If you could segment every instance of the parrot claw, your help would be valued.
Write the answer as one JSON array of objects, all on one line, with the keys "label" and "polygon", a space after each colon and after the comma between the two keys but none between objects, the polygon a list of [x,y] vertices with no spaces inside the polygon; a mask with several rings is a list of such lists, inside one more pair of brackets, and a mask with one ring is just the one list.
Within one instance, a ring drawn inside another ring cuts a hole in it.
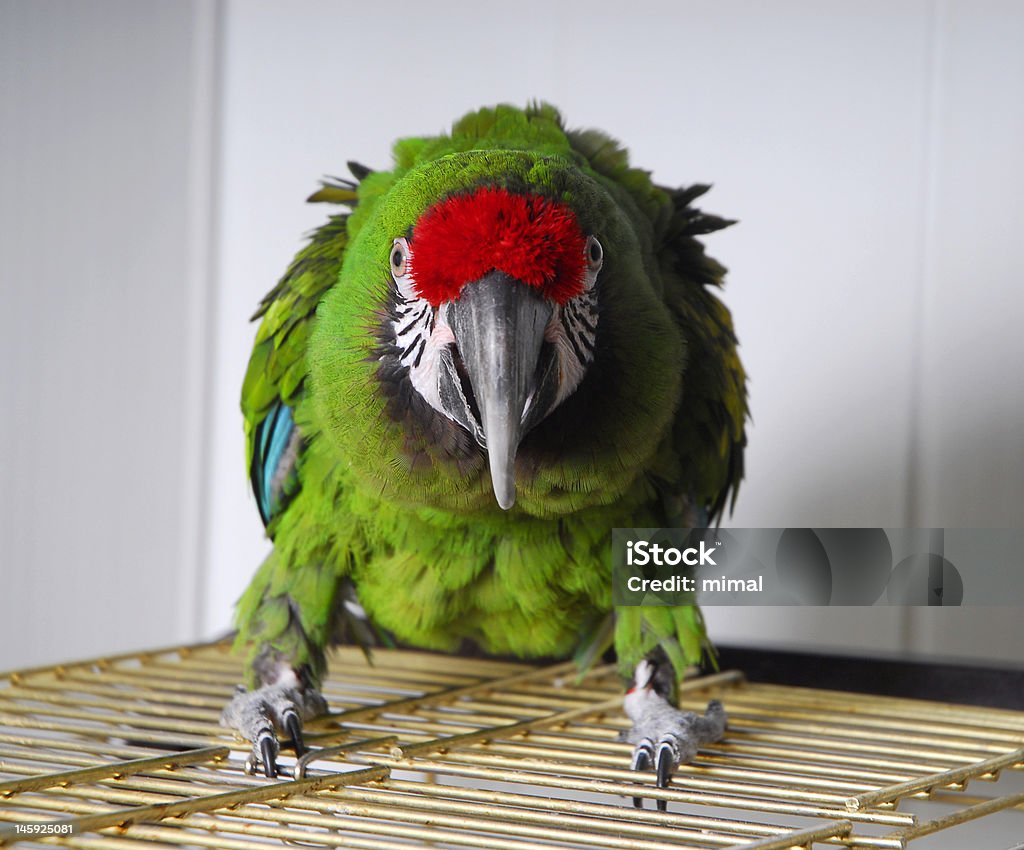
[{"label": "parrot claw", "polygon": [[[652,743],[649,739],[644,739],[637,746],[633,754],[631,769],[635,771],[642,771],[647,769],[651,765]],[[642,797],[637,796],[633,798],[633,803],[636,808],[643,808],[643,801]]]},{"label": "parrot claw", "polygon": [[[681,764],[691,761],[700,747],[719,741],[724,735],[727,724],[727,716],[721,703],[716,700],[710,701],[704,716],[678,709],[660,692],[653,660],[644,660],[637,666],[634,686],[626,695],[624,706],[627,714],[633,722],[632,728],[623,734],[623,740],[634,745],[632,769],[638,771],[655,770],[657,788],[668,788],[674,770]],[[667,799],[657,799],[656,805],[659,811],[667,811]],[[642,808],[642,797],[633,797],[635,807]]]},{"label": "parrot claw", "polygon": [[259,740],[257,746],[261,752],[263,767],[265,774],[268,779],[276,779],[277,771],[276,757],[279,750],[279,746],[275,737],[270,733],[262,736]]},{"label": "parrot claw", "polygon": [[299,717],[295,711],[290,710],[285,713],[284,719],[284,725],[292,741],[296,757],[300,758],[305,754],[306,750]]},{"label": "parrot claw", "polygon": [[[671,745],[663,741],[659,746],[658,750],[656,771],[657,777],[657,787],[662,789],[667,788],[670,780],[671,770],[676,766],[673,762],[673,753]],[[667,811],[667,800],[659,798],[656,802],[657,808],[661,811]]]},{"label": "parrot claw", "polygon": [[277,759],[281,747],[278,734],[288,735],[297,757],[301,757],[306,751],[302,728],[302,722],[326,712],[327,706],[323,696],[313,688],[303,685],[298,676],[291,668],[285,668],[274,681],[250,692],[240,686],[222,713],[221,724],[233,729],[253,745],[245,764],[246,771],[252,775],[261,768],[268,779],[275,779],[281,771]]}]

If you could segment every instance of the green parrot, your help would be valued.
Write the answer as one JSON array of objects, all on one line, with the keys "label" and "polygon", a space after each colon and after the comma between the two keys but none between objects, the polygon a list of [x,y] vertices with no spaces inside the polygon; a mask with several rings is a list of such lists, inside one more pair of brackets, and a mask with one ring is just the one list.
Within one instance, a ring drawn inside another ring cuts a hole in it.
[{"label": "green parrot", "polygon": [[378,172],[350,162],[353,181],[330,179],[309,200],[344,207],[317,230],[255,313],[261,321],[241,393],[250,479],[273,549],[237,604],[237,647],[248,655],[248,679],[225,710],[223,721],[253,743],[249,766],[275,776],[280,734],[303,752],[302,722],[327,710],[317,689],[325,670],[325,647],[343,639],[369,646],[379,637],[416,647],[534,658],[576,656],[584,667],[613,646],[623,674],[634,682],[624,707],[633,720],[634,769],[656,769],[660,785],[699,744],[723,735],[726,714],[714,703],[702,717],[671,706],[676,679],[710,647],[697,607],[613,607],[610,534],[614,527],[700,526],[717,520],[742,478],[746,412],[745,379],[729,312],[713,293],[725,271],[695,238],[733,223],[691,206],[708,186],[666,190],[630,164],[624,149],[602,132],[568,130],[554,107],[538,103],[524,109],[504,105],[469,113],[446,135],[400,139],[394,146],[394,168]]}]

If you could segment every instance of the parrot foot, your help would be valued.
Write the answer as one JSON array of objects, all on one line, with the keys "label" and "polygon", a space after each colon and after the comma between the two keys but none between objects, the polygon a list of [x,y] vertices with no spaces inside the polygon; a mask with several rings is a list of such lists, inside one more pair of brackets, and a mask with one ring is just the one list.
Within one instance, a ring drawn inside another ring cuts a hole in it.
[{"label": "parrot foot", "polygon": [[234,729],[252,744],[252,750],[246,762],[246,771],[254,774],[260,765],[268,778],[275,778],[278,773],[277,757],[280,751],[279,733],[286,735],[291,741],[297,757],[301,757],[306,751],[302,731],[302,722],[327,712],[326,700],[317,690],[303,683],[302,678],[289,665],[280,665],[273,670],[277,678],[257,689],[250,691],[239,685],[234,696],[222,712],[221,725]]},{"label": "parrot foot", "polygon": [[[657,675],[659,665],[651,659],[645,659],[636,666],[634,684],[624,699],[625,712],[633,722],[632,728],[622,733],[621,739],[634,745],[631,769],[639,771],[653,769],[657,777],[657,788],[667,788],[673,772],[679,765],[691,761],[700,747],[722,740],[727,724],[727,715],[721,703],[716,700],[709,702],[705,715],[681,710],[672,705],[663,691],[664,685]],[[660,798],[656,803],[659,810],[666,811],[668,802]],[[634,805],[639,809],[643,806],[642,797],[633,797]]]}]

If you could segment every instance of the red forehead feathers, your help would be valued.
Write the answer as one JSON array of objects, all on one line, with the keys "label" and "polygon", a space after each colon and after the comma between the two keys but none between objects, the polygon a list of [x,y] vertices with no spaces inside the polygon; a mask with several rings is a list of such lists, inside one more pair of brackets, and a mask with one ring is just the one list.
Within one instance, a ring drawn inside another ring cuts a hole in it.
[{"label": "red forehead feathers", "polygon": [[585,269],[585,237],[573,212],[565,205],[540,196],[516,194],[502,188],[489,187],[468,194],[453,196],[431,207],[415,226],[410,246],[410,271],[418,294],[435,306],[457,297],[463,285],[479,279],[495,268],[541,291],[545,297],[561,304],[582,292]]}]

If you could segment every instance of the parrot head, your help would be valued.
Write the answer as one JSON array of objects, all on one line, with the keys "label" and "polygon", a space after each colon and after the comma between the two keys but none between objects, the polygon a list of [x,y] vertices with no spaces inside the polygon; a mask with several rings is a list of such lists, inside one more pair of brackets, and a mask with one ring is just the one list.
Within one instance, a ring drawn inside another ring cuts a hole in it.
[{"label": "parrot head", "polygon": [[[401,147],[394,172],[372,172],[359,184],[360,201],[349,219],[349,248],[337,283],[320,304],[310,346],[310,372],[322,430],[342,444],[355,469],[382,491],[411,505],[473,509],[518,507],[536,515],[550,515],[615,500],[632,481],[640,464],[649,459],[673,411],[678,392],[682,343],[655,291],[635,229],[610,188],[572,156],[511,149],[462,150],[433,156],[420,150],[403,168]],[[618,308],[628,288],[629,310]]]},{"label": "parrot head", "polygon": [[468,432],[486,452],[494,495],[500,508],[509,509],[515,503],[515,458],[522,439],[577,388],[593,358],[598,320],[596,289],[603,262],[603,245],[593,233],[587,233],[570,205],[534,191],[517,191],[487,183],[443,197],[427,208],[407,234],[394,237],[388,261],[395,288],[394,318],[390,322],[397,355],[415,392],[435,411]]}]

